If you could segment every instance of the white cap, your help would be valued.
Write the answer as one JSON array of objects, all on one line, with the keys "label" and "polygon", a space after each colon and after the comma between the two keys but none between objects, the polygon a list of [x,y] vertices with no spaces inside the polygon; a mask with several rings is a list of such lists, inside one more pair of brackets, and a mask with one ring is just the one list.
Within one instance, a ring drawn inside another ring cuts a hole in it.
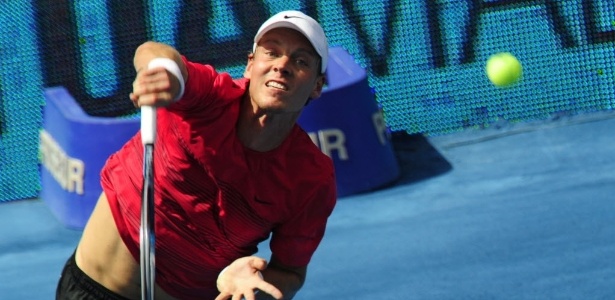
[{"label": "white cap", "polygon": [[262,24],[254,38],[254,42],[253,51],[255,51],[258,42],[263,35],[270,30],[276,28],[288,28],[296,30],[302,33],[310,42],[321,58],[321,72],[325,73],[328,59],[328,43],[323,29],[317,21],[301,12],[297,11],[282,11],[273,16]]}]

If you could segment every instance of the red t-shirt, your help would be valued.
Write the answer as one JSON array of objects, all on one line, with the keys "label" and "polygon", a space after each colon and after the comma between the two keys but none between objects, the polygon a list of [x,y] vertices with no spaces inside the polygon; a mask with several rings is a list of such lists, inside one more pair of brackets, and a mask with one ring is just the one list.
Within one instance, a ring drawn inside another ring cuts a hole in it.
[{"label": "red t-shirt", "polygon": [[[217,295],[216,280],[219,272],[237,258],[254,254],[259,243],[271,236],[270,247],[273,255],[284,264],[298,267],[307,265],[324,235],[326,222],[334,207],[336,200],[334,169],[331,159],[322,153],[299,126],[295,126],[286,140],[276,149],[266,152],[257,152],[244,147],[236,136],[235,127],[238,117],[240,103],[249,83],[246,79],[234,80],[227,74],[219,74],[210,66],[188,62],[184,59],[188,69],[189,77],[183,98],[167,108],[158,109],[157,137],[154,153],[156,228],[156,281],[168,294],[181,299],[212,299]],[[103,189],[109,201],[116,225],[124,242],[135,259],[139,262],[139,236],[143,150],[139,132],[108,159],[101,173]]]}]

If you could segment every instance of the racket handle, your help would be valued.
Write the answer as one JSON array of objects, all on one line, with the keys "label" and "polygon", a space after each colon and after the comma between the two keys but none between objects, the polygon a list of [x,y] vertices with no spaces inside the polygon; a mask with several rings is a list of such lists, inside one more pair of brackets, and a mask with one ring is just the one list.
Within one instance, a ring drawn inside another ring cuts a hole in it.
[{"label": "racket handle", "polygon": [[153,145],[156,137],[156,107],[152,106],[141,106],[141,137],[143,145],[149,144]]}]

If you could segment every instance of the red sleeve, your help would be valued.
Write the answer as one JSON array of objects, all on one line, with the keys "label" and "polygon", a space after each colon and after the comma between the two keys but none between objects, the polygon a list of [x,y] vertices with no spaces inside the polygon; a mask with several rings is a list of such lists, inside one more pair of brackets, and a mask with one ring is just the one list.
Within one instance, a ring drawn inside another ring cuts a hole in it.
[{"label": "red sleeve", "polygon": [[316,250],[324,236],[327,220],[332,212],[335,205],[337,196],[334,176],[332,171],[329,177],[321,187],[314,192],[314,194],[298,214],[289,221],[274,229],[271,240],[270,245],[273,256],[283,264],[294,267],[298,267],[307,266],[313,254]]},{"label": "red sleeve", "polygon": [[209,96],[212,90],[214,79],[216,76],[216,72],[212,66],[199,64],[188,61],[183,55],[182,59],[186,67],[188,75],[183,96],[169,108],[175,110],[185,110],[196,106],[197,105],[207,105],[206,99],[213,99]]},{"label": "red sleeve", "polygon": [[181,110],[183,111],[206,108],[215,105],[224,105],[229,101],[235,99],[243,94],[248,82],[244,80],[234,81],[228,73],[218,73],[212,66],[188,61],[185,56],[181,56],[186,67],[188,75],[183,96],[169,107],[169,110]]}]

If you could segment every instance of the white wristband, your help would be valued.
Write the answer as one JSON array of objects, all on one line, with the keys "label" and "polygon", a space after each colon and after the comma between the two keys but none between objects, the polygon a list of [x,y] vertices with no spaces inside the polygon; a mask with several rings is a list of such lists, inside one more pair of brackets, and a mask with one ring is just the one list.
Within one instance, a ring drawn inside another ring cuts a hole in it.
[{"label": "white wristband", "polygon": [[171,59],[167,58],[155,58],[150,61],[148,65],[148,70],[157,67],[162,67],[172,74],[178,79],[180,86],[179,92],[177,96],[172,101],[177,101],[183,96],[185,89],[185,85],[183,76],[179,67],[175,61]]}]

